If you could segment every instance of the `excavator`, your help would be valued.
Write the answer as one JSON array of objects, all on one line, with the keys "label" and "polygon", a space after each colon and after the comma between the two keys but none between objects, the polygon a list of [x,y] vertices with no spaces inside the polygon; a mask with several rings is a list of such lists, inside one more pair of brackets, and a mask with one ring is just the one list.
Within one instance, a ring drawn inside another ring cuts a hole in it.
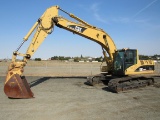
[{"label": "excavator", "polygon": [[[65,11],[58,6],[53,6],[45,10],[43,14],[35,23],[23,39],[22,43],[19,46],[13,53],[11,62],[8,68],[6,79],[4,85],[4,93],[10,98],[18,98],[25,99],[34,97],[34,95],[30,88],[30,87],[23,73],[24,72],[24,68],[27,64],[27,62],[36,51],[48,35],[52,33],[54,26],[61,28],[86,38],[99,44],[102,48],[102,52],[104,56],[104,60],[106,63],[106,65],[101,67],[101,73],[97,75],[93,76],[88,76],[86,82],[90,85],[94,85],[102,81],[108,81],[108,89],[114,92],[118,92],[134,88],[136,88],[154,84],[154,79],[152,74],[154,73],[154,68],[155,64],[153,60],[139,60],[138,51],[137,49],[133,49],[125,48],[118,50],[117,49],[115,44],[111,37],[102,29],[96,27],[88,23],[74,15]],[[25,54],[18,52],[23,44],[31,37],[32,33],[34,33],[30,44]],[[63,17],[58,14],[59,11],[63,12],[71,18],[75,20],[74,22]],[[23,58],[21,61],[17,60],[17,56],[22,56]]]}]

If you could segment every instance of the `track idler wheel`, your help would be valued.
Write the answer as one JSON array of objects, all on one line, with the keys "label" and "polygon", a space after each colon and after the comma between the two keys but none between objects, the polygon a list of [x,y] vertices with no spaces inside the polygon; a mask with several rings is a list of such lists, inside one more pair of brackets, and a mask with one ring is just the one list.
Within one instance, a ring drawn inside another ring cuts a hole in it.
[{"label": "track idler wheel", "polygon": [[91,86],[93,86],[101,83],[103,82],[99,79],[102,77],[98,76],[89,76],[91,77],[87,77],[87,84]]},{"label": "track idler wheel", "polygon": [[33,98],[34,95],[33,94],[28,83],[27,82],[27,81],[24,76],[23,78],[18,74],[14,74],[8,79],[10,80],[6,80],[4,87],[4,91],[6,95],[10,98],[25,98],[25,99],[29,98]]}]

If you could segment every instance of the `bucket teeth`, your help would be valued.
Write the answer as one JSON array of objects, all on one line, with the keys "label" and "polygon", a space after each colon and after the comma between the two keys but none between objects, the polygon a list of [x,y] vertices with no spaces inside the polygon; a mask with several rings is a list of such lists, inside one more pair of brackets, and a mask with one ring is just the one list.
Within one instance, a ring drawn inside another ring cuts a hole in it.
[{"label": "bucket teeth", "polygon": [[27,84],[27,80],[24,78],[26,77],[22,78],[18,75],[20,74],[14,74],[9,78],[10,79],[5,81],[7,81],[4,86],[4,91],[6,95],[10,98],[27,98],[25,99],[29,98],[33,98],[33,94],[28,83]]}]

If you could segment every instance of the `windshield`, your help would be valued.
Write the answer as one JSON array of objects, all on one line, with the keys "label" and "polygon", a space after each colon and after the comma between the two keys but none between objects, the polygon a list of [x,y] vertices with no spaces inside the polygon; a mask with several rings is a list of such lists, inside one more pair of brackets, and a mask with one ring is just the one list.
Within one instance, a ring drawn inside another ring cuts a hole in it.
[{"label": "windshield", "polygon": [[131,66],[137,63],[137,60],[136,53],[137,55],[136,50],[130,50],[128,51],[127,51],[124,53],[125,59],[124,58],[125,64],[125,69],[126,69]]},{"label": "windshield", "polygon": [[118,51],[115,53],[114,66],[114,74],[120,74],[120,75],[124,74],[125,70],[131,66],[137,63],[137,58],[136,54],[137,56],[137,51],[135,50],[120,50],[122,51]]},{"label": "windshield", "polygon": [[118,71],[116,70],[122,70],[123,72],[123,64],[124,56],[124,52],[123,51],[121,52],[117,52],[116,55],[114,63],[114,70]]}]

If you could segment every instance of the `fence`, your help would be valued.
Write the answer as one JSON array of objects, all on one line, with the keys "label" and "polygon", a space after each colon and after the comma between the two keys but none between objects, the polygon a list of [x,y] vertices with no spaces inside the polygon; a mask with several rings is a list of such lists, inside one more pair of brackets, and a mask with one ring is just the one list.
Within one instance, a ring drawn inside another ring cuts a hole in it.
[{"label": "fence", "polygon": [[[29,61],[24,69],[24,75],[29,76],[86,76],[98,74],[100,73],[100,67],[101,63],[83,62],[71,62],[53,61]],[[6,74],[9,63],[10,62],[0,62],[0,74],[1,76],[5,76]],[[160,74],[160,63],[156,63],[155,67],[156,71],[156,72]],[[105,63],[102,64],[105,65]]]},{"label": "fence", "polygon": [[[24,75],[29,76],[85,76],[99,74],[100,72],[100,67],[101,63],[83,62],[71,62],[53,61],[29,61],[24,69]],[[7,68],[9,64],[9,62],[4,63],[6,64],[1,64],[0,62],[0,75],[4,76],[5,75],[6,75]]]}]

